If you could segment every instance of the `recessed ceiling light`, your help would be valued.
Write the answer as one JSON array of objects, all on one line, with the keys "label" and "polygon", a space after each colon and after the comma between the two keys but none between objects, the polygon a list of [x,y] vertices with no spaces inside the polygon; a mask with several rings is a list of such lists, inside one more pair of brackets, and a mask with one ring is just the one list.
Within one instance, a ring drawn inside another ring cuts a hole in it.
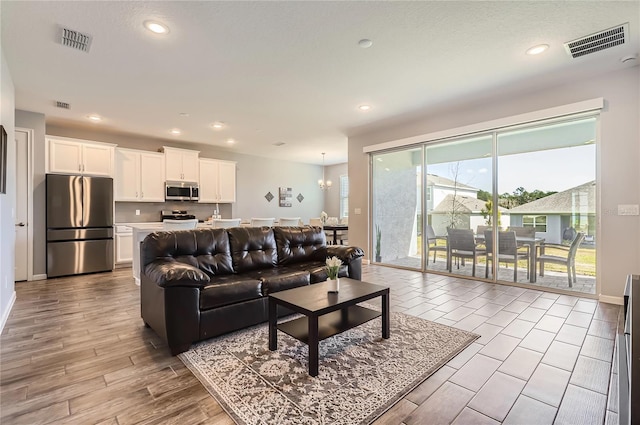
[{"label": "recessed ceiling light", "polygon": [[102,120],[102,117],[98,115],[94,114],[92,114],[87,116],[88,119],[94,122],[98,122]]},{"label": "recessed ceiling light", "polygon": [[211,124],[211,127],[217,130],[221,129],[225,127],[225,124],[221,122],[213,122],[215,123]]},{"label": "recessed ceiling light", "polygon": [[362,48],[367,48],[371,47],[373,43],[371,40],[367,39],[362,39],[358,41],[358,46]]},{"label": "recessed ceiling light", "polygon": [[541,44],[532,47],[527,50],[526,53],[528,55],[536,55],[541,53],[545,51],[549,48],[549,44]]},{"label": "recessed ceiling light", "polygon": [[157,34],[165,34],[169,32],[169,28],[165,25],[158,22],[156,21],[148,20],[143,23],[145,28],[146,28],[150,31]]},{"label": "recessed ceiling light", "polygon": [[170,133],[174,135],[179,135],[181,134],[181,130],[177,128],[175,128],[170,130]]},{"label": "recessed ceiling light", "polygon": [[359,105],[358,108],[361,111],[369,111],[371,108],[371,106],[366,104],[361,104],[363,105]]},{"label": "recessed ceiling light", "polygon": [[235,144],[235,140],[233,139],[228,139],[227,142],[227,144]]}]

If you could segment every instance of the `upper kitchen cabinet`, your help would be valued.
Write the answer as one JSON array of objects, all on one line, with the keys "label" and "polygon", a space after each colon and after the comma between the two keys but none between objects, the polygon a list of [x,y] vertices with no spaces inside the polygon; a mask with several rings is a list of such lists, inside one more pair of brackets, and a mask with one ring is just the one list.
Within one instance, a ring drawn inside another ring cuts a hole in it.
[{"label": "upper kitchen cabinet", "polygon": [[74,139],[53,137],[46,136],[47,144],[46,156],[47,154],[46,169],[46,173],[79,174],[97,176],[113,177],[114,173],[114,153],[115,145]]},{"label": "upper kitchen cabinet", "polygon": [[208,159],[200,159],[199,191],[199,202],[204,203],[231,203],[236,201],[236,162]]},{"label": "upper kitchen cabinet", "polygon": [[169,181],[181,181],[198,182],[199,151],[195,151],[169,147],[164,147],[165,170],[166,180]]},{"label": "upper kitchen cabinet", "polygon": [[121,148],[117,148],[116,151],[115,198],[116,201],[144,202],[164,202],[164,155],[161,153]]}]

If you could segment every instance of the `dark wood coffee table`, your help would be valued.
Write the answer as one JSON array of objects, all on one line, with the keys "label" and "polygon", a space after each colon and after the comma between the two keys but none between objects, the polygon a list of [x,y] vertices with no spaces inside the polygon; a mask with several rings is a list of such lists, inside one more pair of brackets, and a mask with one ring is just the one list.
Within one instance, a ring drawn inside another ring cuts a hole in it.
[{"label": "dark wood coffee table", "polygon": [[[273,351],[277,350],[277,329],[309,345],[309,375],[318,376],[318,347],[319,341],[330,337],[355,327],[382,315],[382,337],[388,339],[390,335],[389,310],[389,287],[381,286],[347,278],[340,278],[340,287],[338,293],[328,293],[328,282],[323,282],[274,293],[269,295],[269,350]],[[279,304],[305,316],[277,325],[277,308]],[[371,299],[382,296],[382,313],[355,304]]]}]

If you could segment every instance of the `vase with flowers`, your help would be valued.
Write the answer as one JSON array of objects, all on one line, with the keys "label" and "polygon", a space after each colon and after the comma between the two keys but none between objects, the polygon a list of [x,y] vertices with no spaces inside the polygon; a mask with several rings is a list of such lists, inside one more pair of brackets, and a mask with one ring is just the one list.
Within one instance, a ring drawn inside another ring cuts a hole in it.
[{"label": "vase with flowers", "polygon": [[328,214],[324,211],[322,211],[320,215],[320,219],[323,226],[326,225],[328,218]]},{"label": "vase with flowers", "polygon": [[339,280],[338,275],[339,269],[342,264],[341,260],[335,256],[326,259],[326,268],[328,277],[328,281],[329,287],[328,292],[335,293],[339,292]]}]

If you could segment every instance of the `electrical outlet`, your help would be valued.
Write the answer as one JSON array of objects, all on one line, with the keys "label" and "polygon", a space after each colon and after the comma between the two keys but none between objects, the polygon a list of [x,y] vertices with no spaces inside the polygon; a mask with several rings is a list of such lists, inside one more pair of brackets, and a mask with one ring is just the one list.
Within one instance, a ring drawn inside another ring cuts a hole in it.
[{"label": "electrical outlet", "polygon": [[138,216],[140,215],[140,210],[138,209],[135,210],[135,215]]},{"label": "electrical outlet", "polygon": [[618,205],[618,215],[621,216],[636,216],[640,215],[640,206],[637,204],[627,204],[625,205],[622,204]]}]

